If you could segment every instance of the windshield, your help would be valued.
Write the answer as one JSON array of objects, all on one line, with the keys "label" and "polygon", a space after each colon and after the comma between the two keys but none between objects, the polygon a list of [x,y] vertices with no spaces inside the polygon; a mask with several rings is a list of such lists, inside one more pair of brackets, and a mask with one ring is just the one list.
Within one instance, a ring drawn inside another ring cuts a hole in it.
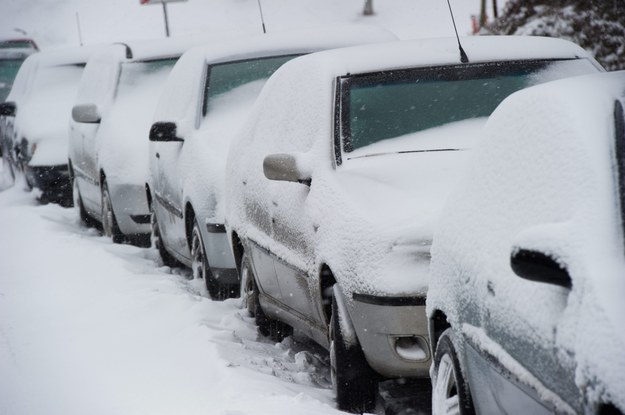
[{"label": "windshield", "polygon": [[204,96],[203,115],[207,114],[216,98],[245,84],[251,83],[255,81],[268,79],[279,67],[288,61],[299,55],[287,55],[289,56],[268,57],[210,65],[207,79],[206,90]]},{"label": "windshield", "polygon": [[[480,128],[484,121],[507,96],[523,88],[558,78],[597,71],[588,60],[568,60],[515,61],[408,69],[341,78],[340,133],[343,151],[352,157],[385,152],[384,147],[393,139],[402,137],[387,150],[392,152],[457,149],[470,147],[471,143],[463,139],[462,128]],[[450,129],[457,131],[450,139]]]},{"label": "windshield", "polygon": [[15,77],[24,59],[2,59],[0,62],[0,102],[4,102],[10,91]]}]

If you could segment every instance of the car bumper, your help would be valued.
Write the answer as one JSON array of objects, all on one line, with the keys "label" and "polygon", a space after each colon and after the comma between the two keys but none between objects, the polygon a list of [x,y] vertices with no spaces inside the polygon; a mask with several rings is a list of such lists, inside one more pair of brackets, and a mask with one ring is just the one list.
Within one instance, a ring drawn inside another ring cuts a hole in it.
[{"label": "car bumper", "polygon": [[348,307],[355,331],[366,358],[371,367],[381,375],[388,378],[401,377],[428,377],[431,360],[428,336],[428,325],[425,309],[425,297],[380,297],[354,294],[353,301],[348,302]]},{"label": "car bumper", "polygon": [[41,190],[47,197],[52,198],[57,195],[60,198],[69,197],[71,200],[71,191],[72,191],[68,168],[68,164],[49,166],[31,166],[26,164],[23,169],[28,184]]},{"label": "car bumper", "polygon": [[201,231],[208,263],[214,278],[224,284],[234,284],[238,283],[238,274],[232,251],[224,225],[222,224],[205,221],[205,226]]},{"label": "car bumper", "polygon": [[123,234],[128,235],[146,235],[151,232],[150,217],[148,205],[144,186],[135,184],[116,184],[113,182],[108,183],[111,201],[118,225]]}]

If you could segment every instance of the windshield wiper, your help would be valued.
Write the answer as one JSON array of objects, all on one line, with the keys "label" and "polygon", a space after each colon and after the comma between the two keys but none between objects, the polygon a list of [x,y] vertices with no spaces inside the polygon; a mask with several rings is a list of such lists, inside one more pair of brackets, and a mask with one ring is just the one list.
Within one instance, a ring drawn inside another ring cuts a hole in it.
[{"label": "windshield wiper", "polygon": [[396,154],[420,153],[438,152],[455,151],[463,151],[468,149],[460,148],[448,148],[444,149],[438,149],[416,150],[407,150],[392,152],[388,152],[372,153],[359,156],[349,157],[346,159],[349,160],[363,158],[377,156]]}]

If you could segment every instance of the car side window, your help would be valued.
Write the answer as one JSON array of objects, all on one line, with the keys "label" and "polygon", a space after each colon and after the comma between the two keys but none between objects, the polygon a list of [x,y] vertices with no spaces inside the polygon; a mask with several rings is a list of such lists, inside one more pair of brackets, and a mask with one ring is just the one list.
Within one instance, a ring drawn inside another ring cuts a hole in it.
[{"label": "car side window", "polygon": [[208,65],[203,101],[202,115],[205,116],[211,111],[211,107],[218,104],[218,100],[227,101],[227,96],[234,93],[242,87],[260,81],[264,82],[267,79],[284,63],[294,58],[299,55],[286,55],[251,59],[229,62]]}]

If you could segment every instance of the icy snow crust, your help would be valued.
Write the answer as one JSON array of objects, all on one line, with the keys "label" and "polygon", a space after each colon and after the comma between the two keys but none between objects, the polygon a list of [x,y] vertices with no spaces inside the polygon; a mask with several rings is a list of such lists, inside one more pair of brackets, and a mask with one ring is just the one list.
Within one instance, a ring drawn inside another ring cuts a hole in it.
[{"label": "icy snow crust", "polygon": [[[623,328],[625,281],[625,264],[623,256],[623,238],[616,191],[613,148],[614,134],[613,108],[615,98],[625,92],[625,72],[558,81],[518,92],[505,100],[490,118],[484,132],[484,139],[473,154],[468,170],[456,186],[442,214],[432,249],[431,279],[427,308],[430,315],[436,310],[443,310],[452,326],[461,327],[460,315],[484,316],[486,304],[496,326],[509,328],[518,338],[533,344],[536,348],[562,351],[559,358],[569,359],[575,371],[575,383],[590,402],[612,402],[625,411],[625,332]],[[574,286],[569,290],[524,280],[514,275],[509,264],[511,252],[515,247],[536,249],[557,257],[570,273]],[[579,413],[581,401],[567,402]],[[518,360],[523,352],[507,350]],[[551,387],[561,382],[555,381],[545,385]],[[479,325],[478,319],[470,324]]]},{"label": "icy snow crust", "polygon": [[[334,82],[337,76],[370,72],[387,69],[460,63],[456,39],[443,39],[406,41],[354,47],[321,52],[290,61],[277,71],[267,83],[248,121],[239,133],[230,153],[226,174],[228,230],[237,232],[242,240],[251,239],[287,262],[306,272],[310,278],[317,278],[322,265],[327,264],[333,271],[348,299],[354,291],[376,295],[406,295],[425,294],[428,284],[429,248],[435,222],[451,184],[455,180],[467,152],[462,151],[429,153],[395,154],[346,160],[337,168],[332,161],[334,128]],[[462,40],[470,59],[478,61],[589,56],[586,52],[571,43],[550,39],[481,37]],[[299,184],[271,181],[264,177],[262,163],[266,154],[296,153],[301,170],[311,173],[314,185],[310,188]],[[271,203],[282,205],[279,212],[289,212],[282,220],[304,247],[295,253],[268,236],[270,231],[252,226],[248,217],[260,211],[271,211]],[[426,148],[418,141],[424,134],[436,137],[437,131],[426,132],[376,144],[371,153],[393,151],[398,144],[403,150]],[[467,149],[479,136],[483,121],[477,120],[446,128],[463,128],[463,138],[453,143]],[[306,213],[289,208],[297,199],[305,200]],[[342,156],[358,155],[357,151]]]},{"label": "icy snow crust", "polygon": [[[393,40],[395,36],[388,31],[366,26],[347,26],[343,27],[327,27],[320,30],[285,31],[215,43],[191,49],[182,56],[172,71],[156,108],[153,121],[167,121],[176,123],[178,136],[186,139],[176,165],[183,205],[190,201],[200,222],[224,223],[224,198],[225,164],[232,139],[247,116],[264,84],[264,80],[243,85],[219,97],[211,103],[207,115],[202,117],[202,98],[206,65],[264,57],[302,54],[337,47]],[[155,174],[155,169],[151,167],[151,175]]]},{"label": "icy snow crust", "polygon": [[90,56],[99,47],[86,47],[36,53],[28,57],[18,72],[12,89],[6,100],[17,103],[17,113],[14,121],[15,139],[20,140],[24,137],[32,144],[37,144],[37,148],[28,165],[35,166],[62,165],[67,163],[68,122],[82,72],[80,65],[84,65]]},{"label": "icy snow crust", "polygon": [[33,193],[25,193],[17,186],[0,193],[0,245],[4,251],[0,266],[0,413],[43,415],[89,414],[100,415],[121,414],[310,415],[341,414],[334,407],[327,354],[291,339],[277,345],[258,337],[254,321],[241,310],[237,300],[222,302],[210,301],[202,280],[190,280],[186,272],[158,266],[158,254],[155,250],[115,244],[95,231],[80,225],[74,209],[64,209],[52,204],[40,207]]}]

